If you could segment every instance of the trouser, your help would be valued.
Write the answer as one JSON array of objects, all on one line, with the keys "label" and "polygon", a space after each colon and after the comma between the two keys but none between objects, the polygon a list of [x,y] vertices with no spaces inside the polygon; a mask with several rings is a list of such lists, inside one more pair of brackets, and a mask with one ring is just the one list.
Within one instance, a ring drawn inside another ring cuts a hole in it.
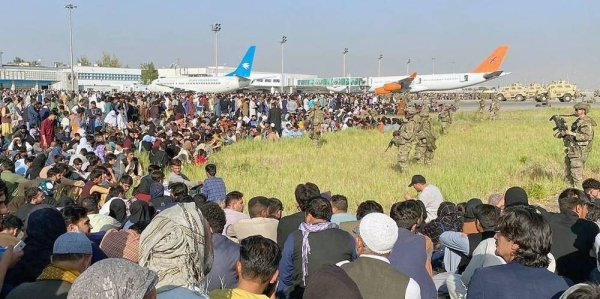
[{"label": "trouser", "polygon": [[467,289],[462,280],[461,279],[461,275],[457,274],[451,274],[447,277],[446,282],[446,286],[451,299],[462,299],[466,298],[467,293]]},{"label": "trouser", "polygon": [[321,130],[320,125],[314,125],[316,126],[311,129],[313,130],[310,130],[309,137],[313,142],[314,145],[317,146],[320,144]]},{"label": "trouser", "polygon": [[422,164],[424,161],[424,159],[423,159],[427,150],[427,147],[426,140],[423,139],[418,141],[415,147],[415,151],[414,158],[415,160],[418,164]]},{"label": "trouser", "polygon": [[567,155],[565,158],[565,179],[571,186],[580,187],[583,181],[583,170],[584,162],[580,156],[571,156]]},{"label": "trouser", "polygon": [[397,162],[401,172],[408,172],[409,156],[411,148],[411,144],[409,142],[408,144],[404,144],[399,146],[398,151]]},{"label": "trouser", "polygon": [[449,124],[449,122],[447,121],[443,121],[441,122],[442,128],[442,134],[447,134],[447,128]]}]

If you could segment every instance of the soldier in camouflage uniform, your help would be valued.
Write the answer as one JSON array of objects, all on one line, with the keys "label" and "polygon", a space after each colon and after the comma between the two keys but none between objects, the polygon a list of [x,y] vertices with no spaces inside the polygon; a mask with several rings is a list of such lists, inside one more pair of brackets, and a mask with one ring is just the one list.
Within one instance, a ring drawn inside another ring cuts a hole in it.
[{"label": "soldier in camouflage uniform", "polygon": [[310,126],[309,137],[313,142],[314,146],[320,146],[320,138],[322,130],[322,125],[324,122],[324,114],[322,110],[320,110],[320,104],[315,101],[313,109],[311,109],[307,116],[307,120]]},{"label": "soldier in camouflage uniform", "polygon": [[452,123],[451,105],[444,105],[438,115],[439,120],[441,121],[442,129],[442,134],[447,134],[447,129],[448,125]]},{"label": "soldier in camouflage uniform", "polygon": [[398,147],[398,151],[397,160],[398,166],[401,172],[407,172],[409,163],[409,156],[412,145],[412,143],[415,138],[415,129],[417,125],[413,118],[416,113],[416,109],[413,107],[407,107],[405,110],[405,115],[407,122],[402,125],[398,133],[394,134],[393,143]]},{"label": "soldier in camouflage uniform", "polygon": [[490,120],[496,120],[498,115],[499,109],[500,111],[500,106],[499,101],[497,97],[494,97],[490,105]]},{"label": "soldier in camouflage uniform", "polygon": [[460,101],[460,97],[457,95],[455,95],[454,102],[454,107],[457,109],[459,109]]},{"label": "soldier in camouflage uniform", "polygon": [[485,101],[483,97],[480,97],[479,102],[479,107],[477,112],[480,119],[483,119],[485,106]]},{"label": "soldier in camouflage uniform", "polygon": [[429,118],[429,114],[426,110],[422,110],[420,114],[420,120],[417,127],[415,153],[414,158],[418,164],[423,164],[430,165],[433,158],[436,147],[435,142],[436,138],[433,131],[433,127]]},{"label": "soldier in camouflage uniform", "polygon": [[[572,125],[570,130],[555,133],[555,137],[562,138],[566,147],[565,152],[565,180],[573,186],[580,187],[583,180],[583,172],[586,160],[592,148],[594,133],[594,128],[597,124],[592,118],[586,115],[590,109],[590,105],[586,103],[577,103],[574,107],[578,118]],[[565,136],[574,136],[574,142],[569,141]]]}]

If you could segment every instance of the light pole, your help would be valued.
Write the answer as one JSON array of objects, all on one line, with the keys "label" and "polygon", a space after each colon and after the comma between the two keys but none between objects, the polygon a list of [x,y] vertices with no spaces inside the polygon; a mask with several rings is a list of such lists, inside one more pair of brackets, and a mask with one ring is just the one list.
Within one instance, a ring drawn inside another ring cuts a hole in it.
[{"label": "light pole", "polygon": [[343,52],[342,50],[343,56],[343,77],[347,76],[346,75],[346,55],[348,52],[348,48],[344,48]]},{"label": "light pole", "polygon": [[409,66],[411,62],[410,58],[409,58],[406,63],[406,73],[407,77],[409,73]]},{"label": "light pole", "polygon": [[71,71],[70,69],[71,90],[75,92],[75,85],[74,66],[74,62],[73,45],[72,24],[72,10],[78,7],[72,4],[69,4],[64,7],[69,10],[69,21],[70,43],[70,63]]},{"label": "light pole", "polygon": [[435,74],[435,58],[432,58],[432,74]]},{"label": "light pole", "polygon": [[383,55],[381,53],[378,58],[378,70],[377,74],[378,78],[380,76],[381,66],[381,60],[383,59]]},{"label": "light pole", "polygon": [[284,89],[284,49],[284,45],[287,41],[287,36],[282,36],[282,39],[280,40],[281,46],[281,92],[283,95]]},{"label": "light pole", "polygon": [[221,29],[221,24],[219,23],[215,23],[217,24],[211,25],[211,31],[215,32],[214,33],[214,38],[215,56],[215,76],[218,76],[218,33]]},{"label": "light pole", "polygon": [[3,70],[3,64],[2,55],[5,53],[1,51],[0,52],[0,78],[4,79]]}]

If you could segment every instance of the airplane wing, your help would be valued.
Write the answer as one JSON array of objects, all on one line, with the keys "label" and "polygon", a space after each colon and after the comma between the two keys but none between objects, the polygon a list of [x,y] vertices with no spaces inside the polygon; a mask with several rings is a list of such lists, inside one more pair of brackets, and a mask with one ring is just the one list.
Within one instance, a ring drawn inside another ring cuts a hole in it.
[{"label": "airplane wing", "polygon": [[396,92],[403,92],[401,91],[407,92],[410,88],[410,86],[418,74],[414,71],[411,75],[403,79],[397,81],[384,84],[383,87],[377,88],[375,89],[375,93],[379,95],[380,94],[384,94]]}]

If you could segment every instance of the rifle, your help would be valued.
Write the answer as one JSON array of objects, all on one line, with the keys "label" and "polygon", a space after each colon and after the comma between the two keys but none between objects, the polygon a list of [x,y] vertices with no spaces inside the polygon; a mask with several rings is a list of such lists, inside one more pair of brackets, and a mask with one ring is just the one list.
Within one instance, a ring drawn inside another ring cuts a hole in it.
[{"label": "rifle", "polygon": [[401,123],[400,126],[400,128],[396,131],[393,132],[393,137],[390,141],[385,151],[383,152],[387,152],[393,145],[395,145],[394,139],[395,137],[400,135],[400,130],[402,126],[405,123]]},{"label": "rifle", "polygon": [[[573,114],[568,114],[570,115],[554,115],[548,120],[550,121],[554,121],[555,125],[556,126],[552,129],[554,130],[562,133],[569,130],[569,129],[564,118],[562,117],[568,117],[577,116]],[[575,142],[575,136],[569,135],[561,137],[564,138],[569,142]]]}]

